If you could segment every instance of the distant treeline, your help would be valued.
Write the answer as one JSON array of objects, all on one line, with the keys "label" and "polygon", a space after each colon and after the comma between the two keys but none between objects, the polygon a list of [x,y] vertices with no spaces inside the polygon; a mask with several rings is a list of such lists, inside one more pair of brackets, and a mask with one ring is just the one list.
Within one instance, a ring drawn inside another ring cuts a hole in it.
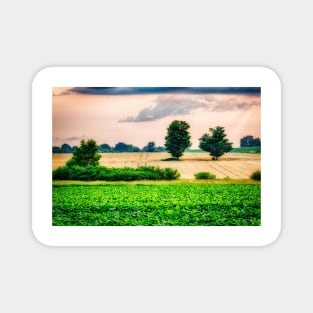
[{"label": "distant treeline", "polygon": [[240,147],[260,147],[261,145],[261,143],[260,138],[254,138],[253,136],[249,135],[240,139]]},{"label": "distant treeline", "polygon": [[[118,152],[116,153],[127,152],[162,152],[166,151],[166,148],[162,146],[155,146],[155,142],[151,141],[145,146],[141,149],[138,147],[131,144],[128,144],[121,142],[118,143],[113,147],[107,144],[103,144],[99,145],[99,153],[111,153]],[[260,138],[254,138],[251,134],[240,139],[240,148],[249,147],[260,147],[261,143]],[[52,153],[73,153],[77,148],[77,146],[71,146],[65,142],[61,147],[57,146],[52,146]],[[194,152],[196,150],[203,151],[200,149],[188,149],[187,147],[186,151],[190,150]]]},{"label": "distant treeline", "polygon": [[[155,146],[155,142],[150,142],[145,146],[141,149],[138,147],[131,144],[127,144],[122,142],[119,142],[113,147],[107,144],[103,144],[99,145],[99,152],[102,153],[111,153],[118,152],[116,153],[127,152],[161,152],[166,151],[165,147],[159,146]],[[61,145],[61,147],[57,146],[53,146],[52,148],[52,152],[55,153],[73,153],[77,148],[77,146],[70,146],[69,144],[65,143]]]}]

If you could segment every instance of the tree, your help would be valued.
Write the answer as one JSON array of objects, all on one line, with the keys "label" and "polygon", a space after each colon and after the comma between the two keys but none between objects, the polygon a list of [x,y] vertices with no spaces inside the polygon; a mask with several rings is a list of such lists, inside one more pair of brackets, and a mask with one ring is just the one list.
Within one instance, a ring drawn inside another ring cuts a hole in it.
[{"label": "tree", "polygon": [[120,142],[116,144],[114,148],[114,152],[140,152],[140,148],[132,145],[131,144],[127,144],[122,142]]},{"label": "tree", "polygon": [[258,146],[260,147],[261,146],[261,142],[260,138],[254,138],[254,142],[253,143],[255,147]]},{"label": "tree", "polygon": [[166,151],[166,148],[162,146],[159,146],[155,148],[154,152],[162,152]]},{"label": "tree", "polygon": [[72,149],[71,146],[66,143],[64,143],[63,145],[62,143],[61,149],[61,153],[72,153]]},{"label": "tree", "polygon": [[122,142],[120,142],[116,144],[114,148],[114,151],[117,152],[127,152],[128,146],[128,145]]},{"label": "tree", "polygon": [[112,150],[112,148],[107,144],[101,144],[99,147],[100,152],[102,153],[111,152]]},{"label": "tree", "polygon": [[190,147],[191,145],[190,138],[191,138],[188,130],[190,127],[188,123],[184,121],[180,121],[176,120],[171,123],[167,129],[167,134],[165,138],[165,147],[168,152],[174,157],[178,160],[183,154],[186,148]]},{"label": "tree", "polygon": [[246,136],[240,139],[240,147],[252,147],[261,146],[260,138],[254,138],[253,136],[249,135],[247,136]]},{"label": "tree", "polygon": [[155,146],[155,142],[151,141],[153,142],[148,142],[147,146],[143,147],[142,151],[143,150],[145,152],[154,152],[156,148]]},{"label": "tree", "polygon": [[52,149],[52,153],[62,153],[62,152],[61,148],[57,146],[53,146]]},{"label": "tree", "polygon": [[205,151],[210,152],[210,156],[211,155],[213,160],[217,160],[218,158],[219,157],[232,150],[232,144],[226,137],[224,127],[217,126],[216,128],[211,128],[209,129],[210,133],[206,133],[202,135],[203,136],[199,139],[200,141],[199,148],[200,148]]},{"label": "tree", "polygon": [[127,144],[127,148],[128,150],[126,151],[131,152],[140,152],[141,151],[139,147],[131,145],[130,143],[128,146]]},{"label": "tree", "polygon": [[65,165],[72,166],[76,165],[80,166],[84,166],[83,167],[91,165],[91,166],[95,166],[99,164],[99,160],[101,156],[98,152],[99,152],[99,149],[97,145],[95,140],[91,139],[87,141],[83,140],[80,142],[80,146],[78,147],[76,151],[73,152],[73,156]]}]

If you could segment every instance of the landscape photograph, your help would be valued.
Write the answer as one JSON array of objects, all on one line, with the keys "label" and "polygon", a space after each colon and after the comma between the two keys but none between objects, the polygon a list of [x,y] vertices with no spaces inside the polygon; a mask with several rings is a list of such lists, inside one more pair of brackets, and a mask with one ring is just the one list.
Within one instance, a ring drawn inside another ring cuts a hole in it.
[{"label": "landscape photograph", "polygon": [[261,87],[250,87],[52,87],[52,226],[261,226]]}]

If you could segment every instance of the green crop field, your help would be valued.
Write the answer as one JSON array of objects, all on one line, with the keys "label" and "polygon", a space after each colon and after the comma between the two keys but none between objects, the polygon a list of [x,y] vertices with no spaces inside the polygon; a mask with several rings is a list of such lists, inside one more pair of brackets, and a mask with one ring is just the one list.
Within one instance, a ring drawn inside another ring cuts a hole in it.
[{"label": "green crop field", "polygon": [[261,147],[259,146],[255,146],[257,147],[245,147],[233,148],[231,152],[234,153],[261,153]]},{"label": "green crop field", "polygon": [[145,184],[122,184],[116,183],[99,185],[89,184],[74,185],[69,184],[53,185],[53,226],[59,226],[257,226],[261,225],[261,184],[255,184]]}]

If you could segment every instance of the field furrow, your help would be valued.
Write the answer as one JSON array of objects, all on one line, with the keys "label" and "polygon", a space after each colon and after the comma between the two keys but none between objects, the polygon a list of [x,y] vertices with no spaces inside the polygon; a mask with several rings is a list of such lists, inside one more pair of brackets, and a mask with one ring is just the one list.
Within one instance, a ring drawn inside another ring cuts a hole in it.
[{"label": "field furrow", "polygon": [[[170,167],[178,170],[181,175],[181,178],[194,178],[194,174],[200,172],[210,172],[214,174],[219,178],[228,177],[236,179],[244,179],[249,178],[252,173],[261,168],[261,154],[235,153],[229,153],[223,156],[217,161],[213,161],[208,153],[199,153],[185,152],[180,161],[161,161],[170,157],[170,154],[161,152],[163,153],[103,153],[100,162],[101,165],[111,167],[121,167],[158,166],[162,168]],[[73,156],[70,154],[53,154],[53,161],[52,168],[55,169],[60,166],[62,166]]]}]

